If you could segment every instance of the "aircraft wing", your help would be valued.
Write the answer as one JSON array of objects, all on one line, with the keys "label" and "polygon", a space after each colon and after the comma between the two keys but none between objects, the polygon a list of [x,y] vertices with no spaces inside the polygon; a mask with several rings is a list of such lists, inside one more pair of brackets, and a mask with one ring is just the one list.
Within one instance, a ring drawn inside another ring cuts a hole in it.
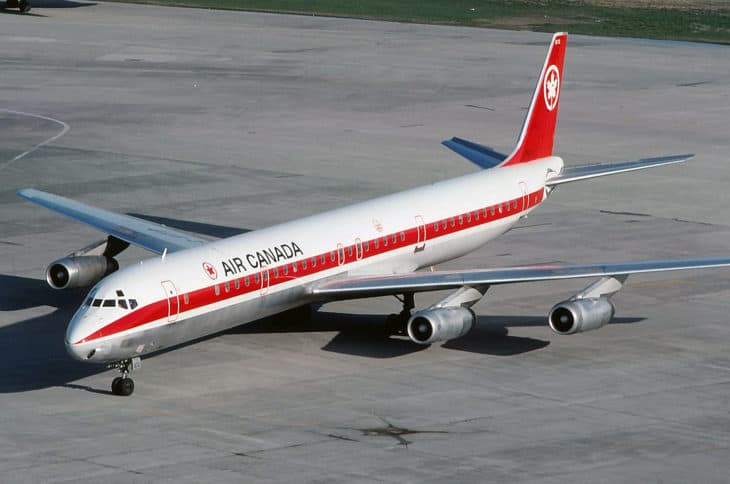
[{"label": "aircraft wing", "polygon": [[198,246],[210,242],[202,238],[158,224],[130,216],[116,213],[84,204],[64,197],[33,189],[23,189],[16,192],[20,197],[76,220],[122,240],[159,254],[165,251],[172,252]]},{"label": "aircraft wing", "polygon": [[710,259],[665,260],[579,265],[543,265],[473,270],[422,272],[376,276],[355,277],[325,281],[311,288],[312,295],[323,300],[339,300],[418,292],[455,289],[465,286],[482,286],[543,281],[625,275],[680,270],[717,268],[730,266],[730,258],[714,258]]},{"label": "aircraft wing", "polygon": [[564,167],[563,171],[558,176],[551,178],[546,181],[547,186],[551,186],[603,176],[628,172],[648,168],[677,163],[689,160],[694,157],[694,154],[683,154],[652,158],[648,158],[625,162],[606,164],[598,164]]}]

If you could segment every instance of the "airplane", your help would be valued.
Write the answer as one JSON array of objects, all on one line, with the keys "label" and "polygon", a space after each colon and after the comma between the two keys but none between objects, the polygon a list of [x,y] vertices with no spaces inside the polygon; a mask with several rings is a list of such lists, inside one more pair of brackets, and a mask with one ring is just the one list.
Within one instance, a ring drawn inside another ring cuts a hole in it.
[{"label": "airplane", "polygon": [[28,13],[31,9],[31,0],[6,0],[5,4],[5,8],[18,8],[21,13]]},{"label": "airplane", "polygon": [[[129,215],[115,213],[31,188],[19,190],[18,196],[100,230],[108,237],[51,263],[45,273],[49,286],[59,289],[94,286],[68,324],[64,346],[73,358],[90,363],[105,363],[121,372],[111,383],[112,394],[130,396],[135,388],[129,373],[141,367],[141,357],[283,311],[339,300],[394,295],[403,303],[401,313],[388,316],[388,327],[418,344],[427,345],[466,336],[477,323],[472,307],[494,285],[581,278],[595,279],[588,287],[551,308],[546,321],[554,332],[565,335],[598,329],[611,321],[615,311],[611,298],[631,274],[730,266],[730,258],[667,260],[577,265],[543,265],[465,270],[418,271],[469,253],[502,234],[543,203],[556,188],[564,184],[685,161],[694,155],[676,155],[610,164],[568,166],[552,152],[562,82],[567,33],[554,34],[515,147],[509,156],[458,137],[442,143],[482,169],[477,172],[247,233],[212,241]],[[121,269],[114,257],[132,243],[158,255]],[[449,295],[429,307],[415,311],[414,293],[451,289]]]}]

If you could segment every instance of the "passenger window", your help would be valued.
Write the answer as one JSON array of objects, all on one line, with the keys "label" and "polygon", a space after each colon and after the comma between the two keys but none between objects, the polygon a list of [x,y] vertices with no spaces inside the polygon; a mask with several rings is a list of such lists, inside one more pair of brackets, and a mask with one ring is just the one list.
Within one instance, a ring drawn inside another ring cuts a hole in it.
[{"label": "passenger window", "polygon": [[498,205],[498,211],[501,215],[502,211],[502,204]]},{"label": "passenger window", "polygon": [[383,246],[386,247],[388,246],[388,237],[386,236],[384,237],[383,238]]},{"label": "passenger window", "polygon": [[95,299],[92,304],[93,307],[100,307],[102,302],[102,300],[100,299]]},{"label": "passenger window", "polygon": [[240,279],[236,279],[234,285],[234,286],[236,290],[240,289]]},{"label": "passenger window", "polygon": [[451,227],[455,227],[455,218],[453,217],[450,218],[450,223]]},{"label": "passenger window", "polygon": [[459,215],[458,218],[459,225],[463,225],[463,216],[461,215]]},{"label": "passenger window", "polygon": [[[283,271],[283,275],[288,275],[288,267],[289,266],[285,265],[282,270]],[[279,275],[278,274],[277,270],[275,268],[275,276]]]},{"label": "passenger window", "polygon": [[184,294],[184,302],[186,305],[189,304],[189,294],[185,293],[187,294]]},{"label": "passenger window", "polygon": [[308,260],[304,259],[302,261],[302,270],[306,270],[307,268],[307,261]]},{"label": "passenger window", "polygon": [[130,299],[129,301],[130,309],[134,310],[138,305],[137,300],[135,299]]},{"label": "passenger window", "polygon": [[353,251],[352,246],[348,246],[347,250],[348,256],[348,257],[352,257],[353,253]]},{"label": "passenger window", "polygon": [[400,238],[403,243],[405,240],[405,233],[403,230],[400,234]]},{"label": "passenger window", "polygon": [[517,200],[513,200],[513,208],[516,209],[517,209]]},{"label": "passenger window", "polygon": [[331,251],[330,256],[331,262],[334,262],[335,260],[335,251]]},{"label": "passenger window", "polygon": [[[474,213],[474,217],[475,221],[478,220],[479,220],[479,210],[477,209]],[[470,221],[470,218],[471,212],[470,212],[467,217],[467,220]]]},{"label": "passenger window", "polygon": [[225,282],[224,287],[225,287],[225,291],[226,293],[230,292],[230,284],[229,282]]},{"label": "passenger window", "polygon": [[439,228],[439,226],[438,222],[435,222],[433,228],[434,228],[434,232],[438,232]]},{"label": "passenger window", "polygon": [[379,248],[379,239],[377,238],[375,239],[374,240],[374,248],[377,249]]},{"label": "passenger window", "polygon": [[260,281],[260,278],[259,273],[256,273],[254,277],[254,281],[257,285]]},{"label": "passenger window", "polygon": [[317,263],[317,257],[315,256],[316,257],[312,257],[312,264],[311,264],[313,268],[316,267]]},{"label": "passenger window", "polygon": [[365,251],[369,251],[369,241],[366,240],[364,243],[364,245]]},{"label": "passenger window", "polygon": [[244,283],[247,288],[250,284],[250,280],[249,276],[246,276],[244,279]]},{"label": "passenger window", "polygon": [[326,260],[326,258],[325,254],[322,254],[320,257],[320,262],[323,264],[325,264]]},{"label": "passenger window", "polygon": [[127,303],[127,301],[122,299],[119,299],[118,302],[118,306],[126,310],[128,308]]},{"label": "passenger window", "polygon": [[276,279],[279,275],[279,271],[278,267],[275,267],[273,271],[273,274]]},{"label": "passenger window", "polygon": [[495,214],[495,207],[493,206],[490,207],[491,215],[494,216]]},{"label": "passenger window", "polygon": [[219,285],[215,285],[214,289],[215,293],[216,296],[220,295],[220,289]]},{"label": "passenger window", "polygon": [[392,243],[394,243],[395,244],[397,240],[397,237],[395,233],[391,235]]},{"label": "passenger window", "polygon": [[293,262],[292,265],[292,270],[295,274],[297,271],[297,262]]},{"label": "passenger window", "polygon": [[102,307],[115,307],[116,305],[116,301],[112,299],[108,299],[103,301]]},{"label": "passenger window", "polygon": [[445,229],[447,228],[447,220],[445,219],[443,220],[442,221],[442,228]]}]

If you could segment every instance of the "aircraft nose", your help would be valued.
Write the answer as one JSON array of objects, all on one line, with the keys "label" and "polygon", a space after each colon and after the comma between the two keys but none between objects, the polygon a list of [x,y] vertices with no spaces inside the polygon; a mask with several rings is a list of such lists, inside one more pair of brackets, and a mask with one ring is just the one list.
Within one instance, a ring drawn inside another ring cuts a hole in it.
[{"label": "aircraft nose", "polygon": [[65,345],[67,353],[72,357],[77,360],[86,360],[86,354],[82,351],[81,344],[75,344],[69,340],[65,340]]},{"label": "aircraft nose", "polygon": [[69,355],[78,360],[87,360],[90,358],[89,353],[91,350],[88,344],[81,343],[82,339],[86,336],[86,331],[83,327],[84,315],[82,311],[78,311],[74,316],[68,325],[65,337],[65,347]]}]

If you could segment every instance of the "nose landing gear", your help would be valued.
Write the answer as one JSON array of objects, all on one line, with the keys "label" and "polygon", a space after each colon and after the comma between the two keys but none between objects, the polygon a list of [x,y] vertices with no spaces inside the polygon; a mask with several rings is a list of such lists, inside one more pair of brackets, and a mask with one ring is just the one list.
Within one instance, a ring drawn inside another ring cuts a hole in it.
[{"label": "nose landing gear", "polygon": [[109,366],[112,368],[117,368],[123,376],[114,378],[111,385],[112,394],[120,396],[130,396],[134,390],[134,381],[130,378],[128,376],[131,371],[141,368],[141,359],[138,357],[124,360]]}]

